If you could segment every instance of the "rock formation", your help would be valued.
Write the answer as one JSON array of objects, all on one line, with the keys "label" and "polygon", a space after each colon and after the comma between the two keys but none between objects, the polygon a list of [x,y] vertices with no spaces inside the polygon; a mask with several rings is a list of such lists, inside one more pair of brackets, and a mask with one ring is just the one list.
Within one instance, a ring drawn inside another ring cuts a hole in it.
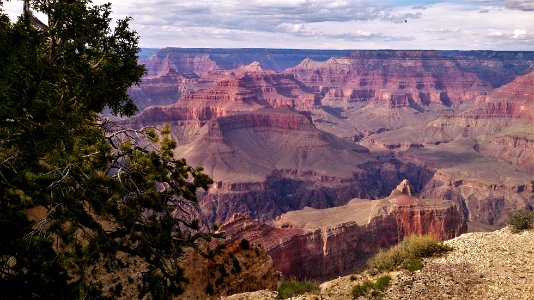
[{"label": "rock formation", "polygon": [[430,200],[421,200],[404,193],[410,193],[409,183],[403,181],[390,197],[381,200],[371,201],[355,199],[343,206],[325,209],[306,208],[302,210],[289,212],[270,222],[263,223],[244,215],[236,215],[227,223],[222,226],[220,230],[225,233],[230,241],[244,238],[255,243],[261,243],[272,258],[276,269],[288,276],[296,276],[302,278],[326,278],[348,273],[363,265],[368,257],[382,248],[390,247],[408,235],[429,233],[443,239],[452,238],[466,231],[467,227],[459,207],[450,201]]},{"label": "rock formation", "polygon": [[248,244],[241,244],[237,241],[224,246],[221,243],[219,246],[213,245],[211,252],[212,258],[210,259],[201,256],[198,252],[190,251],[183,260],[182,265],[185,270],[185,275],[190,282],[185,286],[185,293],[180,295],[179,299],[218,299],[222,296],[262,289],[277,289],[281,276],[274,268],[272,260],[260,246]]},{"label": "rock formation", "polygon": [[178,141],[177,156],[185,157],[191,165],[202,165],[215,182],[208,193],[200,195],[200,203],[209,221],[223,222],[237,212],[247,213],[260,220],[269,220],[289,211],[306,207],[325,208],[343,205],[353,198],[375,199],[386,196],[402,178],[409,178],[417,192],[424,198],[448,199],[457,202],[467,220],[495,225],[502,224],[508,210],[533,206],[532,178],[534,167],[532,124],[532,73],[533,60],[530,52],[458,51],[385,51],[325,52],[308,50],[200,49],[168,49],[149,52],[141,60],[150,72],[140,86],[131,90],[132,97],[143,106],[150,105],[143,112],[122,124],[135,127],[171,125],[172,136]]},{"label": "rock formation", "polygon": [[294,75],[302,82],[317,92],[322,93],[326,92],[331,88],[342,89],[342,95],[350,101],[361,101],[374,100],[384,102],[391,106],[426,105],[433,103],[449,106],[456,102],[472,101],[492,88],[490,84],[481,80],[474,74],[461,71],[456,66],[455,62],[438,51],[356,51],[348,58],[332,58],[325,62],[317,62],[307,59],[295,67],[285,71]]},{"label": "rock formation", "polygon": [[[425,258],[423,268],[415,273],[405,270],[389,272],[391,279],[388,287],[380,296],[384,299],[486,299],[490,300],[505,299],[530,299],[534,292],[534,284],[530,276],[534,271],[534,265],[529,262],[534,261],[534,254],[531,250],[534,246],[534,231],[526,231],[519,234],[512,233],[508,227],[496,231],[464,234],[451,240],[445,241],[446,245],[450,246],[454,249],[442,256]],[[340,300],[352,299],[352,290],[354,286],[362,284],[366,279],[374,281],[385,274],[360,273],[337,278],[320,284],[319,291],[298,296],[289,299],[309,300],[322,299]],[[270,300],[277,299],[277,292],[270,290],[262,290],[254,292],[244,293],[221,298],[225,300],[253,300],[257,299]],[[358,299],[373,299],[375,295],[368,295]]]}]

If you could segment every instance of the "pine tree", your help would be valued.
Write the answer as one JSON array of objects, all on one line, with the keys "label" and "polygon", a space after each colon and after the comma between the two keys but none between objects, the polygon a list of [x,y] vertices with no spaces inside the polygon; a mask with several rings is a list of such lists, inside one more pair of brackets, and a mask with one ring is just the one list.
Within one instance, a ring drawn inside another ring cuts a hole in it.
[{"label": "pine tree", "polygon": [[94,7],[90,0],[34,0],[28,2],[31,9],[48,15],[47,24],[36,26],[33,15],[27,12],[14,23],[0,10],[0,292],[0,298],[11,299],[48,298],[61,299],[114,297],[124,292],[121,283],[109,287],[112,276],[122,269],[135,270],[130,281],[139,286],[136,297],[168,298],[181,293],[187,281],[178,263],[188,248],[195,248],[197,240],[210,239],[215,235],[201,231],[195,212],[197,188],[207,189],[212,180],[199,169],[188,166],[185,161],[174,157],[175,142],[171,138],[168,126],[162,129],[144,128],[137,130],[117,127],[102,118],[102,112],[107,108],[115,114],[129,116],[135,113],[136,107],[127,94],[128,87],[139,82],[145,70],[137,64],[138,35],[129,28],[130,19],[119,20],[112,29],[109,4]]}]

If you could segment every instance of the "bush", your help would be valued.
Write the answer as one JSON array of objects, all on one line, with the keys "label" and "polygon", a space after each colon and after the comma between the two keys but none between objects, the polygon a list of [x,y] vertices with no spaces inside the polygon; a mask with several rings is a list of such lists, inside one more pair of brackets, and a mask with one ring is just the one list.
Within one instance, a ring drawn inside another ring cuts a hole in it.
[{"label": "bush", "polygon": [[413,235],[407,237],[397,245],[385,251],[381,250],[372,258],[367,262],[370,268],[382,271],[391,271],[399,267],[414,267],[418,265],[417,259],[443,253],[452,249],[445,245],[435,238],[429,235]]},{"label": "bush", "polygon": [[365,296],[369,291],[369,290],[373,288],[373,283],[369,280],[367,279],[362,283],[354,286],[352,290],[352,296],[355,298],[362,296]]},{"label": "bush", "polygon": [[244,239],[243,238],[240,242],[240,247],[245,250],[249,250],[250,248],[250,242],[248,240]]},{"label": "bush", "polygon": [[377,279],[374,285],[374,288],[381,291],[386,290],[389,285],[391,278],[388,274]]},{"label": "bush", "polygon": [[283,281],[278,290],[278,299],[286,299],[292,297],[309,292],[314,293],[319,293],[319,283],[316,281],[305,280],[301,281],[293,278],[286,281]]},{"label": "bush", "polygon": [[423,268],[423,262],[421,258],[410,258],[406,260],[405,260],[402,266],[402,268],[406,269],[411,272],[413,272],[419,270]]},{"label": "bush", "polygon": [[510,212],[508,215],[508,223],[511,227],[512,232],[517,233],[526,230],[532,229],[534,225],[534,212],[527,211],[523,210],[518,210],[516,211]]},{"label": "bush", "polygon": [[211,283],[208,283],[205,288],[205,292],[209,295],[214,295],[215,292],[214,287]]},{"label": "bush", "polygon": [[367,295],[370,292],[375,295],[377,295],[381,292],[386,290],[389,285],[391,278],[388,274],[377,279],[374,283],[367,279],[363,281],[363,283],[354,286],[352,290],[352,297],[356,298]]}]

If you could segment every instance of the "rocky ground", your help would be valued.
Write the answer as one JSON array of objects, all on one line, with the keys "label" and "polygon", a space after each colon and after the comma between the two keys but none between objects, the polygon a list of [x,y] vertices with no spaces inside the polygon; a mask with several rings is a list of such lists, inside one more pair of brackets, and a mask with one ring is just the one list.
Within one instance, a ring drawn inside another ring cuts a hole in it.
[{"label": "rocky ground", "polygon": [[[511,233],[508,227],[492,232],[480,233],[466,233],[454,239],[445,242],[448,246],[452,246],[454,250],[441,257],[424,259],[424,269],[411,273],[406,271],[394,272],[390,274],[392,278],[390,286],[383,296],[383,299],[523,299],[534,299],[534,230],[527,231],[517,234]],[[302,295],[291,299],[295,300],[330,299],[352,299],[351,292],[352,287],[362,281],[366,275],[360,274],[340,278],[321,284],[319,295]],[[276,299],[276,292],[268,291],[260,291],[252,293],[238,294],[223,299],[229,300],[262,299]]]}]

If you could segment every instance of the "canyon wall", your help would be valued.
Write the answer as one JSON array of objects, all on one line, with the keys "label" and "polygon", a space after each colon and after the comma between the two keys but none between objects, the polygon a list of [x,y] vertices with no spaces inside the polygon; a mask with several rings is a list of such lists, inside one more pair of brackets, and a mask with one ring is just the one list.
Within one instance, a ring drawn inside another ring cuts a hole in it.
[{"label": "canyon wall", "polygon": [[202,166],[215,181],[208,193],[200,195],[202,208],[208,221],[225,222],[237,211],[267,221],[289,211],[306,207],[325,208],[343,205],[353,198],[377,199],[385,196],[402,178],[409,178],[423,198],[455,200],[468,220],[498,225],[502,224],[508,211],[519,208],[531,209],[534,204],[531,180],[533,173],[532,129],[533,111],[532,75],[533,61],[531,52],[457,51],[397,51],[393,50],[337,52],[303,50],[213,49],[167,49],[150,51],[141,59],[150,71],[140,86],[132,89],[132,96],[146,110],[122,123],[131,127],[171,125],[172,136],[179,142],[175,154],[195,166]]},{"label": "canyon wall", "polygon": [[325,279],[349,273],[365,265],[366,260],[380,249],[387,248],[399,242],[405,236],[413,234],[431,234],[441,239],[449,239],[464,233],[467,229],[465,220],[458,206],[449,201],[429,200],[421,200],[405,194],[399,193],[382,200],[370,201],[355,199],[343,206],[326,209],[315,209],[309,208],[284,214],[272,221],[263,223],[244,215],[234,215],[230,221],[221,227],[221,231],[225,233],[229,241],[245,238],[255,243],[260,243],[273,259],[275,268],[287,276],[295,276],[301,278]]}]

